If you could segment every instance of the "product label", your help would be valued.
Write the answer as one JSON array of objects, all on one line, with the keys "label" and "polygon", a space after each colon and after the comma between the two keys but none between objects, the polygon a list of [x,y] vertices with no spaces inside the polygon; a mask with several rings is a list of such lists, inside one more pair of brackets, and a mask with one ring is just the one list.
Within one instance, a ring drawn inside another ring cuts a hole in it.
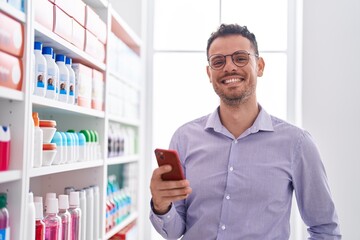
[{"label": "product label", "polygon": [[67,94],[66,83],[66,76],[67,78],[66,74],[60,74],[60,94],[64,94],[65,95]]},{"label": "product label", "polygon": [[7,229],[0,229],[0,240],[10,240],[10,227],[5,228]]},{"label": "product label", "polygon": [[37,66],[36,83],[36,87],[43,88],[44,88],[44,76],[45,68],[44,64],[38,64]]},{"label": "product label", "polygon": [[46,73],[48,73],[47,86],[47,90],[50,90],[55,91],[55,86],[56,82],[55,75],[55,69],[51,68],[48,68],[48,72]]}]

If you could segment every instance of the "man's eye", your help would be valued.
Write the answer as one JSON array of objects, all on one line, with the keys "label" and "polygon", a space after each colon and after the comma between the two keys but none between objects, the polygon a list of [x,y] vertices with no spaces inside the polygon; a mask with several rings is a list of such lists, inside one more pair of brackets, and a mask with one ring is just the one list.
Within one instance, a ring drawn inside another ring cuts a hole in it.
[{"label": "man's eye", "polygon": [[215,59],[212,63],[213,66],[220,66],[224,64],[224,61],[220,59],[216,60]]}]

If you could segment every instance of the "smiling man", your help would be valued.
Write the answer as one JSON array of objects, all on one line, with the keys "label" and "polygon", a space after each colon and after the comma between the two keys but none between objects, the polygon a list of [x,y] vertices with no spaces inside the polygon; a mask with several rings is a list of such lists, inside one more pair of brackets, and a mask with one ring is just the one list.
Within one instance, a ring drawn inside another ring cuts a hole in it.
[{"label": "smiling man", "polygon": [[208,60],[207,73],[215,91],[220,99],[220,106],[212,113],[185,124],[174,133],[169,147],[178,151],[186,179],[179,181],[163,181],[161,175],[171,170],[170,166],[163,166],[154,170],[150,185],[152,197],[150,219],[156,230],[166,239],[174,239],[181,238],[185,240],[211,239],[226,240],[238,239],[261,240],[287,240],[290,235],[290,226],[289,222],[293,192],[295,193],[301,215],[308,228],[310,239],[341,239],[337,216],[328,185],[325,170],[318,151],[309,133],[267,113],[257,101],[256,93],[257,77],[262,77],[266,62],[259,55],[255,35],[246,28],[235,24],[223,25],[208,38],[207,55]]}]

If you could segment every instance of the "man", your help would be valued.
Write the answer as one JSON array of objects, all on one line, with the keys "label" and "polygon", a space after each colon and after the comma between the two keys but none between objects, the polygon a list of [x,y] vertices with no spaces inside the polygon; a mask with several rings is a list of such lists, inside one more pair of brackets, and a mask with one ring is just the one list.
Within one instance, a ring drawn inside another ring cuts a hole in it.
[{"label": "man", "polygon": [[178,151],[187,180],[175,181],[163,181],[160,175],[171,170],[170,166],[160,167],[154,170],[150,186],[152,197],[150,219],[154,227],[164,238],[171,239],[199,240],[207,240],[211,239],[226,240],[238,239],[245,240],[289,240],[290,230],[289,222],[293,191],[295,194],[301,215],[308,228],[310,239],[341,239],[337,216],[328,185],[325,171],[318,151],[309,133],[284,121],[270,115],[258,104],[256,96],[257,77],[262,77],[265,65],[264,60],[259,56],[256,38],[247,28],[234,24],[228,25],[222,24],[219,28],[208,40],[207,51],[208,62],[207,73],[215,91],[220,98],[220,106],[213,113],[190,122],[180,127],[174,134],[169,147]]}]

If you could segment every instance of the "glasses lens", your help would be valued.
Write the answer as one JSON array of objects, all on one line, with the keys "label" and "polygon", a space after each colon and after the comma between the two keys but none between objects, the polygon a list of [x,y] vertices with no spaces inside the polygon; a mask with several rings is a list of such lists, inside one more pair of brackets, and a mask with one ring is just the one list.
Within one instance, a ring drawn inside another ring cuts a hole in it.
[{"label": "glasses lens", "polygon": [[248,63],[249,59],[249,54],[246,52],[237,52],[232,55],[232,59],[234,63],[235,64],[240,67],[243,66],[244,66]]},{"label": "glasses lens", "polygon": [[211,68],[216,69],[221,69],[225,64],[225,56],[221,55],[216,55],[212,56],[209,60],[209,64]]}]

